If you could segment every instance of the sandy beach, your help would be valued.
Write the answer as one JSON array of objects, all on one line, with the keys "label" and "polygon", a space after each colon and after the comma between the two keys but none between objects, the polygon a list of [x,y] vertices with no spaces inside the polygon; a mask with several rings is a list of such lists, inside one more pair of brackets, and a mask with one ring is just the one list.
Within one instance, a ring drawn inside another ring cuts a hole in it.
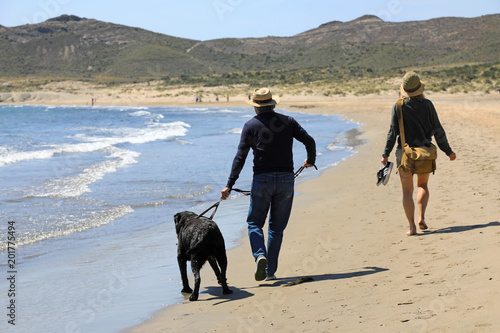
[{"label": "sandy beach", "polygon": [[[228,281],[235,293],[224,297],[209,267],[203,270],[202,285],[204,292],[197,302],[185,302],[161,310],[153,318],[128,332],[461,332],[497,332],[500,328],[498,296],[500,291],[500,266],[495,259],[500,251],[500,176],[499,157],[488,148],[500,140],[500,98],[492,95],[445,95],[430,94],[458,159],[452,163],[441,151],[438,160],[438,169],[429,182],[431,197],[427,213],[429,231],[409,237],[405,234],[408,228],[402,207],[399,177],[394,171],[387,186],[376,187],[376,177],[389,123],[390,109],[398,95],[337,98],[333,100],[300,101],[306,112],[343,114],[347,118],[360,123],[366,143],[357,149],[357,154],[325,172],[319,177],[299,185],[290,223],[286,231],[276,281],[256,282],[253,277],[254,266],[246,236],[242,238],[241,246],[229,251]],[[289,286],[285,285],[305,276],[312,277],[313,281]],[[283,102],[282,107],[291,106],[299,101]]]},{"label": "sandy beach", "polygon": [[[298,185],[291,219],[285,233],[276,281],[258,282],[254,281],[254,265],[246,235],[241,240],[241,245],[228,251],[228,283],[235,293],[224,296],[208,264],[202,271],[202,292],[197,302],[186,301],[161,310],[149,320],[126,332],[430,332],[500,332],[499,302],[500,292],[500,266],[497,259],[500,249],[500,158],[493,147],[500,141],[500,94],[427,94],[435,105],[451,146],[457,154],[457,160],[452,162],[439,150],[436,174],[429,180],[430,198],[426,218],[429,230],[410,237],[406,235],[408,225],[402,207],[399,177],[394,170],[387,186],[376,186],[376,177],[390,120],[390,109],[398,97],[396,89],[394,94],[338,97],[282,95],[280,108],[325,114],[342,114],[345,118],[360,123],[365,143],[356,148],[357,154],[325,171],[318,177]],[[38,98],[24,101],[36,104],[69,104],[88,103],[92,94],[75,99],[51,96],[44,99],[41,91]],[[152,101],[145,96],[130,96],[127,104],[193,104],[192,95],[183,99],[165,98]],[[230,103],[222,99],[218,104],[244,106],[240,98],[231,96]],[[117,99],[106,98],[107,92],[96,98],[98,103],[111,103]],[[302,277],[312,277],[312,281],[289,285]],[[395,161],[394,151],[389,161]]]}]

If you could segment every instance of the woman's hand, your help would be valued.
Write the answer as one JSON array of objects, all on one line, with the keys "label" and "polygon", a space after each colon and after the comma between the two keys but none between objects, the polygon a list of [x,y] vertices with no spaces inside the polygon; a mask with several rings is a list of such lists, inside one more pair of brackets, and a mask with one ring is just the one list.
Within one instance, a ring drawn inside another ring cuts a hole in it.
[{"label": "woman's hand", "polygon": [[386,165],[388,161],[388,157],[383,157],[381,161],[382,164],[385,165]]}]

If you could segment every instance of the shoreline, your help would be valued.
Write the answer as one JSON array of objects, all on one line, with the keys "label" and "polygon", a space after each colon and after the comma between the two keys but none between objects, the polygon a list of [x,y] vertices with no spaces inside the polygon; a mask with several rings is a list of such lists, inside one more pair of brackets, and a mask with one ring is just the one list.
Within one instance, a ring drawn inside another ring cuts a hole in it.
[{"label": "shoreline", "polygon": [[[341,331],[431,331],[450,332],[461,331],[494,332],[500,328],[500,320],[494,315],[500,308],[489,295],[499,295],[500,270],[488,258],[488,254],[499,251],[500,170],[497,156],[482,155],[491,143],[499,139],[500,101],[494,98],[484,99],[471,96],[467,99],[441,94],[430,94],[451,145],[458,155],[457,161],[449,162],[442,152],[438,159],[438,169],[430,181],[431,198],[428,210],[429,232],[410,237],[406,236],[407,224],[401,204],[399,177],[393,171],[388,186],[375,187],[375,182],[390,118],[390,109],[397,98],[395,93],[395,98],[373,97],[344,98],[340,102],[300,103],[309,106],[304,112],[338,114],[359,123],[365,144],[354,149],[357,153],[316,177],[296,185],[296,191],[302,194],[296,197],[291,219],[285,235],[276,281],[256,282],[253,278],[253,266],[247,238],[243,236],[239,245],[228,251],[228,284],[235,292],[231,295],[222,295],[211,271],[206,268],[202,270],[202,288],[207,289],[196,303],[187,301],[161,309],[149,320],[124,332],[257,331],[261,332],[286,331],[327,331],[333,329]],[[289,287],[283,285],[296,280],[302,276],[311,276],[313,281]],[[279,107],[290,107],[292,103],[281,103]]]}]

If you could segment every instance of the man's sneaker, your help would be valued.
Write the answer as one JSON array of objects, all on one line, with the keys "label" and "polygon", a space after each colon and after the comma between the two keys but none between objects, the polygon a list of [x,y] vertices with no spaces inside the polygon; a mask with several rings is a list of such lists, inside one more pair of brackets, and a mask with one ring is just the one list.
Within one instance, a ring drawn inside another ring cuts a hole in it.
[{"label": "man's sneaker", "polygon": [[268,281],[272,281],[277,279],[275,275],[274,274],[270,276],[267,276],[265,280]]},{"label": "man's sneaker", "polygon": [[267,273],[266,275],[267,260],[263,255],[259,256],[256,262],[255,280],[257,281],[261,281],[266,279]]},{"label": "man's sneaker", "polygon": [[377,182],[377,186],[379,186],[381,184],[385,185],[388,183],[391,172],[393,167],[393,163],[391,162],[387,162],[385,166],[381,167],[379,171],[377,173],[377,178],[378,178]]}]

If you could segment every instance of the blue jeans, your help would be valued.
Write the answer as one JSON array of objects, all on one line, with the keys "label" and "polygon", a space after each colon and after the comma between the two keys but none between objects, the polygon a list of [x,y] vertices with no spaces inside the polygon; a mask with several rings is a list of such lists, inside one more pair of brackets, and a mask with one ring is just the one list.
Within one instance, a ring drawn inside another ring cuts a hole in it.
[{"label": "blue jeans", "polygon": [[[268,276],[272,276],[276,272],[278,265],[278,258],[282,242],[283,232],[287,225],[291,211],[294,193],[294,177],[293,173],[283,172],[273,172],[264,174],[254,175],[252,184],[251,193],[250,206],[247,219],[248,227],[248,234],[253,255],[256,260],[261,254],[267,258],[267,265],[266,272]],[[269,218],[267,251],[264,242],[264,238],[263,229],[268,212],[270,212]]]}]

